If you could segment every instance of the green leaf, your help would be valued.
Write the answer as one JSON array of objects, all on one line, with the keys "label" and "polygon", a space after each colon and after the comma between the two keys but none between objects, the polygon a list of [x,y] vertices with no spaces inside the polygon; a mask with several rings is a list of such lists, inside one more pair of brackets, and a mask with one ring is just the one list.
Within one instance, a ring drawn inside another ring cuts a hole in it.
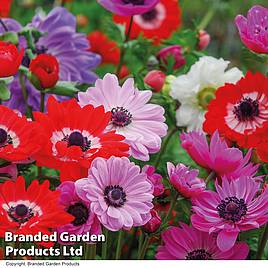
[{"label": "green leaf", "polygon": [[18,39],[18,35],[16,33],[12,32],[6,32],[6,33],[0,36],[0,40],[3,41],[12,43],[16,45],[17,45],[19,41]]},{"label": "green leaf", "polygon": [[10,99],[11,94],[5,82],[4,81],[0,81],[0,99],[4,101],[5,101]]},{"label": "green leaf", "polygon": [[49,93],[62,96],[68,96],[72,97],[80,91],[78,90],[80,89],[76,88],[76,83],[69,82],[63,81],[61,81],[57,83],[56,86],[45,91],[47,93]]}]

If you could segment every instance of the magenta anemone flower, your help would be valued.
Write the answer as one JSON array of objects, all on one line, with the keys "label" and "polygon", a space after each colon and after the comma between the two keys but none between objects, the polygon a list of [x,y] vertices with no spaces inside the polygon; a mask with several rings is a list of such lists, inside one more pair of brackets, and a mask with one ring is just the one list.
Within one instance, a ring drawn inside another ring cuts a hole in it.
[{"label": "magenta anemone flower", "polygon": [[239,15],[235,18],[235,22],[239,32],[241,40],[244,44],[246,46],[253,51],[257,53],[268,53],[268,9],[258,5],[255,5],[248,11],[247,18],[241,15]]},{"label": "magenta anemone flower", "polygon": [[259,194],[260,184],[256,182],[250,177],[241,177],[236,180],[229,181],[223,177],[221,187],[217,181],[215,184],[217,192],[209,191],[204,192],[193,198],[192,201],[194,205],[192,209],[196,213],[192,215],[191,220],[194,227],[202,231],[209,232],[209,233],[216,232],[217,234],[217,246],[223,251],[227,251],[234,245],[240,231],[244,231],[258,228],[267,222],[268,222],[268,189],[265,189],[263,193]]},{"label": "magenta anemone flower", "polygon": [[[67,232],[70,234],[84,234],[88,232],[91,234],[96,234],[96,235],[101,233],[101,226],[99,221],[96,215],[90,209],[90,202],[87,200],[82,200],[78,196],[75,190],[75,186],[74,182],[70,181],[62,182],[58,189],[61,193],[60,198],[60,204],[64,206],[65,210],[75,218],[72,222],[57,228],[57,233]],[[58,241],[62,244],[64,242]]]},{"label": "magenta anemone flower", "polygon": [[165,124],[164,109],[158,105],[148,103],[152,95],[152,92],[148,90],[140,91],[134,86],[134,80],[130,78],[126,80],[122,87],[119,86],[118,78],[114,75],[108,73],[104,76],[103,80],[99,79],[96,82],[95,87],[91,87],[85,92],[78,93],[79,103],[82,107],[86,105],[90,104],[96,107],[103,105],[107,113],[109,110],[112,114],[110,123],[107,128],[107,131],[116,130],[116,133],[123,135],[126,139],[126,143],[130,144],[130,153],[134,158],[145,161],[149,161],[149,154],[158,152],[161,147],[161,137],[165,137],[167,130],[167,125]]},{"label": "magenta anemone flower", "polygon": [[159,196],[163,194],[165,189],[163,184],[162,181],[162,176],[159,174],[155,173],[155,166],[145,165],[142,170],[145,174],[146,173],[148,180],[152,183],[154,190],[153,194],[155,197]]},{"label": "magenta anemone flower", "polygon": [[172,163],[168,162],[167,165],[168,174],[170,179],[171,184],[175,187],[180,194],[188,198],[192,198],[192,197],[197,195],[204,191],[206,188],[206,184],[203,179],[199,179],[197,176],[199,172],[197,169],[191,170],[183,164],[179,164],[175,167]]},{"label": "magenta anemone flower", "polygon": [[81,179],[75,182],[77,192],[80,198],[91,203],[90,208],[98,217],[101,223],[108,229],[112,231],[117,231],[121,229],[129,230],[132,227],[145,225],[151,218],[150,211],[153,207],[152,201],[153,197],[153,191],[151,183],[148,181],[145,173],[141,172],[139,167],[133,163],[130,162],[128,158],[124,157],[122,158],[112,157],[107,160],[100,158],[96,158],[92,163],[89,173],[88,178]]},{"label": "magenta anemone flower", "polygon": [[131,16],[145,13],[151,10],[155,5],[159,3],[160,0],[97,0],[97,2],[103,6],[106,9],[115,14],[122,16]]},{"label": "magenta anemone flower", "polygon": [[[227,144],[224,140],[220,138],[218,131],[214,132],[211,138],[210,144],[208,144],[205,134],[194,131],[187,133],[182,133],[180,137],[181,139],[181,145],[187,152],[196,163],[201,166],[207,169],[209,172],[214,171],[219,177],[224,176],[230,179],[234,179],[243,176],[254,176],[257,172],[259,165],[254,165],[249,162],[251,155],[252,151],[250,149],[247,153],[245,157],[243,157],[243,153],[237,148],[233,147],[229,148]],[[253,178],[256,180],[260,180],[262,176]]]},{"label": "magenta anemone flower", "polygon": [[245,260],[249,252],[249,246],[244,242],[238,242],[234,244],[233,248],[225,252],[220,251],[216,243],[216,239],[214,234],[205,233],[198,230],[183,223],[180,223],[180,227],[172,227],[162,233],[162,239],[164,242],[164,246],[159,246],[156,255],[156,259],[161,260]]}]

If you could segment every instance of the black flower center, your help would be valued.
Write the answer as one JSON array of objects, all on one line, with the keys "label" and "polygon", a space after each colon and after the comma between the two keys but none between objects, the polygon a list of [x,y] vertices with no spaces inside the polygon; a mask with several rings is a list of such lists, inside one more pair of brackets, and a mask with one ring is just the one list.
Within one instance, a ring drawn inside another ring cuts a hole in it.
[{"label": "black flower center", "polygon": [[126,4],[140,5],[144,5],[145,0],[122,0],[123,3]]},{"label": "black flower center", "polygon": [[126,195],[124,191],[123,192],[123,188],[118,185],[114,185],[116,186],[107,186],[104,191],[104,199],[108,206],[120,207],[123,206],[126,201]]},{"label": "black flower center", "polygon": [[233,111],[235,115],[239,121],[246,121],[253,120],[254,117],[259,115],[259,104],[257,100],[252,100],[252,99],[248,97],[249,98],[243,98],[243,99],[239,104],[235,106]]},{"label": "black flower center", "polygon": [[223,200],[222,199],[220,203],[217,207],[218,213],[220,217],[226,220],[234,222],[240,221],[243,216],[246,215],[247,211],[247,206],[244,200],[245,199],[239,199],[236,197],[228,197]]},{"label": "black flower center", "polygon": [[67,211],[70,214],[75,217],[74,221],[71,223],[75,226],[79,226],[82,225],[86,223],[89,217],[89,211],[87,207],[84,204],[80,203],[75,203],[75,204],[70,206]]},{"label": "black flower center", "polygon": [[21,205],[17,205],[15,208],[15,212],[18,216],[23,217],[27,215],[28,211],[28,207],[23,204],[19,204]]},{"label": "black flower center", "polygon": [[189,252],[185,258],[187,259],[185,260],[212,260],[212,255],[210,253],[203,249],[198,249],[196,250],[192,250],[194,251]]},{"label": "black flower center", "polygon": [[84,144],[84,138],[82,134],[80,132],[76,131],[76,132],[71,133],[68,139],[68,146],[81,146],[81,148]]},{"label": "black flower center", "polygon": [[79,131],[75,131],[68,135],[62,140],[65,141],[68,143],[68,147],[73,146],[77,146],[81,147],[82,151],[84,152],[88,150],[91,146],[91,141],[87,139],[89,138],[83,136],[82,133],[78,132]]},{"label": "black flower center", "polygon": [[143,19],[143,20],[147,21],[151,21],[155,19],[157,17],[157,13],[158,14],[156,9],[152,9],[152,10],[141,15]]},{"label": "black flower center", "polygon": [[8,134],[7,133],[4,129],[0,128],[0,144],[2,144],[6,142],[8,138]]},{"label": "black flower center", "polygon": [[111,112],[112,112],[112,115],[111,120],[114,125],[122,127],[129,125],[132,121],[132,116],[129,111],[125,109],[122,107],[116,107],[118,108],[113,108]]},{"label": "black flower center", "polygon": [[9,217],[14,221],[20,223],[24,223],[28,221],[34,214],[31,208],[30,208],[23,204],[19,204],[14,207],[13,206],[9,209],[7,213],[8,213]]}]

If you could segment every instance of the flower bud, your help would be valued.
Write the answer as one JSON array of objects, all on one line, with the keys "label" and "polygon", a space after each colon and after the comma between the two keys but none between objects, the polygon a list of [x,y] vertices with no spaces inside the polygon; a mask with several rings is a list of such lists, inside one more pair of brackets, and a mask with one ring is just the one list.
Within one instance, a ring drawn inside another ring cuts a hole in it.
[{"label": "flower bud", "polygon": [[169,46],[160,50],[157,56],[158,59],[165,65],[167,65],[170,57],[171,59],[173,56],[173,59],[174,63],[172,68],[174,70],[178,69],[186,63],[185,59],[182,52],[182,47],[178,45],[171,45],[173,46]]},{"label": "flower bud", "polygon": [[166,76],[162,71],[157,70],[153,70],[148,73],[147,74],[144,79],[145,84],[146,84],[153,88],[154,90],[152,91],[156,92],[160,92],[162,89],[164,85]]},{"label": "flower bud", "polygon": [[22,60],[24,52],[24,49],[20,49],[20,53],[17,48],[14,44],[12,44],[5,42],[0,41],[0,66],[2,66],[0,69],[0,78],[12,76],[16,74],[18,70]]},{"label": "flower bud", "polygon": [[156,210],[152,209],[150,212],[152,217],[143,227],[143,230],[148,233],[153,233],[157,231],[161,225],[162,221]]},{"label": "flower bud", "polygon": [[204,30],[200,30],[199,33],[199,37],[198,35],[199,41],[198,46],[198,50],[203,50],[209,45],[210,41],[210,35]]},{"label": "flower bud", "polygon": [[59,79],[59,65],[57,60],[54,56],[45,54],[41,54],[36,57],[36,58],[32,60],[30,64],[29,69],[30,70],[32,75],[31,78],[31,82],[40,90],[54,87],[58,81]]},{"label": "flower bud", "polygon": [[145,165],[142,170],[145,174],[146,173],[148,179],[152,185],[154,190],[153,189],[153,194],[156,198],[157,197],[163,194],[165,189],[163,184],[162,181],[162,176],[159,174],[155,173],[155,166]]}]

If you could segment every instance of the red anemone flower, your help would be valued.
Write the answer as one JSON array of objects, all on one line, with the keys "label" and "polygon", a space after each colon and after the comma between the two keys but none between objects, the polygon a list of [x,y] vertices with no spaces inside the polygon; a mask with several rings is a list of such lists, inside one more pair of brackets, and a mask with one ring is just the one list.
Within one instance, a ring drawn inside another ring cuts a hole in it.
[{"label": "red anemone flower", "polygon": [[10,162],[15,161],[19,161],[24,160],[30,157],[40,149],[40,137],[37,132],[37,127],[36,123],[28,121],[26,117],[20,115],[16,112],[4,106],[0,106],[0,158]]},{"label": "red anemone flower", "polygon": [[103,106],[95,108],[91,105],[87,105],[81,108],[75,99],[60,103],[56,101],[54,97],[49,97],[47,107],[48,113],[44,114],[39,112],[34,113],[35,120],[40,123],[43,130],[45,143],[44,148],[35,157],[39,166],[43,165],[52,168],[60,170],[60,174],[61,180],[75,180],[87,176],[88,169],[93,159],[97,157],[109,158],[111,156],[128,156],[129,146],[121,141],[126,138],[117,134],[113,131],[104,133],[104,131],[110,121],[111,116],[110,112],[105,113]]},{"label": "red anemone flower", "polygon": [[16,74],[21,63],[24,53],[24,49],[22,48],[19,52],[16,46],[13,44],[1,41],[0,42],[0,67],[1,65],[0,72],[0,78],[3,77],[7,77],[12,76]]},{"label": "red anemone flower", "polygon": [[233,141],[237,142],[239,146],[248,148],[257,146],[267,135],[268,123],[268,77],[266,77],[260,73],[253,74],[248,71],[244,78],[242,78],[235,84],[227,84],[217,89],[215,99],[211,101],[208,107],[208,111],[205,116],[206,119],[203,127],[206,132],[210,134],[217,130],[225,137]]},{"label": "red anemone flower", "polygon": [[[179,5],[178,0],[161,0],[153,9],[146,13],[134,16],[132,29],[130,35],[131,38],[134,39],[142,32],[143,36],[149,39],[153,39],[154,44],[159,44],[163,40],[168,39],[171,35],[174,32],[178,29],[181,24],[181,10]],[[113,15],[114,22],[122,24],[126,24],[126,29],[128,29],[130,22],[130,18],[125,16]]]},{"label": "red anemone flower", "polygon": [[0,0],[0,17],[8,17],[9,15],[10,10],[11,6],[12,0]]},{"label": "red anemone flower", "polygon": [[25,181],[23,177],[18,177],[16,181],[7,181],[0,185],[0,237],[3,237],[7,231],[17,234],[36,234],[40,232],[48,234],[50,228],[55,228],[71,222],[74,218],[69,213],[65,212],[63,207],[59,203],[60,191],[51,191],[49,188],[49,182],[47,181],[41,184],[38,183],[38,180],[34,180],[26,190],[25,185]]},{"label": "red anemone flower", "polygon": [[111,64],[118,65],[120,60],[120,50],[117,45],[117,43],[111,40],[103,33],[99,31],[94,31],[88,35],[88,39],[90,43],[90,48],[89,50],[93,52],[101,55],[103,64]]}]

